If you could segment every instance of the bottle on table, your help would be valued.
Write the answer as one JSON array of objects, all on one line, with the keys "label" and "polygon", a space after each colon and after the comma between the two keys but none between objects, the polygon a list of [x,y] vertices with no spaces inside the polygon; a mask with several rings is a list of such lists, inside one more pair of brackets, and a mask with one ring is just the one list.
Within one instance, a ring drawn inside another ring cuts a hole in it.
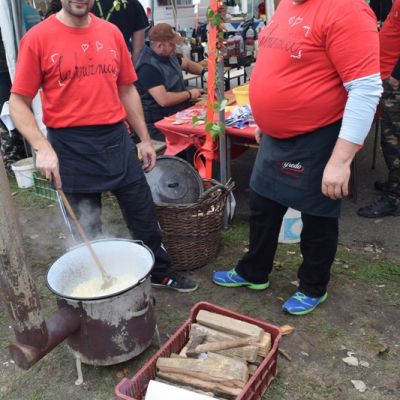
[{"label": "bottle on table", "polygon": [[254,29],[250,26],[247,30],[246,32],[245,39],[245,51],[247,56],[253,56],[254,52],[255,38],[255,33]]}]

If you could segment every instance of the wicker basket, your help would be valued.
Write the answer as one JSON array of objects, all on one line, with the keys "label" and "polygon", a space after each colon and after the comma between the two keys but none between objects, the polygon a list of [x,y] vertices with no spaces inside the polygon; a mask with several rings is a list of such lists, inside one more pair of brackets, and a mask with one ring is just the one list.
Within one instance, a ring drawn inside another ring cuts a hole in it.
[{"label": "wicker basket", "polygon": [[219,243],[219,235],[222,227],[227,198],[233,187],[233,183],[228,182],[225,186],[214,180],[203,180],[205,190],[198,202],[189,204],[155,204],[156,210],[161,228],[163,240],[163,242],[176,270],[189,270],[198,268],[204,266],[215,258],[217,254]]}]

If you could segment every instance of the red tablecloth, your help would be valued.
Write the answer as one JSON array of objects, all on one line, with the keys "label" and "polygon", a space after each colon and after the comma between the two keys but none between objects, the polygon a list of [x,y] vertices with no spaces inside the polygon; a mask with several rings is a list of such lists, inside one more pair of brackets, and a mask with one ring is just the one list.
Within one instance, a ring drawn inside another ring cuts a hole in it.
[{"label": "red tablecloth", "polygon": [[[175,115],[168,117],[155,123],[155,126],[165,135],[167,147],[165,154],[168,155],[175,155],[192,145],[199,149],[204,142],[206,137],[205,124],[201,124],[194,127],[191,120],[184,121],[184,123],[179,125],[173,124],[177,120]],[[254,136],[255,130],[255,126],[251,126],[244,129],[240,129],[229,127],[225,129],[226,134],[232,137],[238,138],[242,141],[253,143],[255,142]],[[215,159],[219,159],[218,150],[218,142],[216,142],[215,155]],[[191,106],[188,110],[192,109],[194,110],[200,108],[197,106]]]}]

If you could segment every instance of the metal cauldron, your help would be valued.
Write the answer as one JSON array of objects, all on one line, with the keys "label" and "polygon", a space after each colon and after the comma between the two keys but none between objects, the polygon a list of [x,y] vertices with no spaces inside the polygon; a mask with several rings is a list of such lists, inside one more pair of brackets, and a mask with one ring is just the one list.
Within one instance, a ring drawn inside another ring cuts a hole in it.
[{"label": "metal cauldron", "polygon": [[84,244],[74,247],[56,261],[50,268],[47,274],[47,284],[50,290],[56,295],[59,308],[69,308],[79,314],[81,325],[79,330],[67,338],[67,342],[71,349],[79,355],[83,363],[94,365],[111,365],[126,361],[138,355],[150,345],[154,334],[156,324],[151,293],[150,273],[154,264],[154,257],[150,249],[141,242],[121,239],[91,241],[94,250],[98,256],[109,275],[116,278],[122,275],[132,274],[139,279],[137,283],[109,295],[86,298],[79,298],[71,296],[74,288],[81,283],[97,277],[100,273],[88,249]]}]

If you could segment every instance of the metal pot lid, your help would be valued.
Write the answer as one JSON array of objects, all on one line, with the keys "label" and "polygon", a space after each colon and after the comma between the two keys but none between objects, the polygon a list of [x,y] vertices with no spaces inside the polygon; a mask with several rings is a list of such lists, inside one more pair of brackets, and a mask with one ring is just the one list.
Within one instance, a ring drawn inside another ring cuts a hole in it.
[{"label": "metal pot lid", "polygon": [[195,168],[186,161],[178,157],[172,156],[158,156],[156,165],[151,172],[145,174],[146,178],[151,190],[154,202],[160,204],[160,203],[177,204],[185,204],[197,202],[204,190],[202,180]]}]

